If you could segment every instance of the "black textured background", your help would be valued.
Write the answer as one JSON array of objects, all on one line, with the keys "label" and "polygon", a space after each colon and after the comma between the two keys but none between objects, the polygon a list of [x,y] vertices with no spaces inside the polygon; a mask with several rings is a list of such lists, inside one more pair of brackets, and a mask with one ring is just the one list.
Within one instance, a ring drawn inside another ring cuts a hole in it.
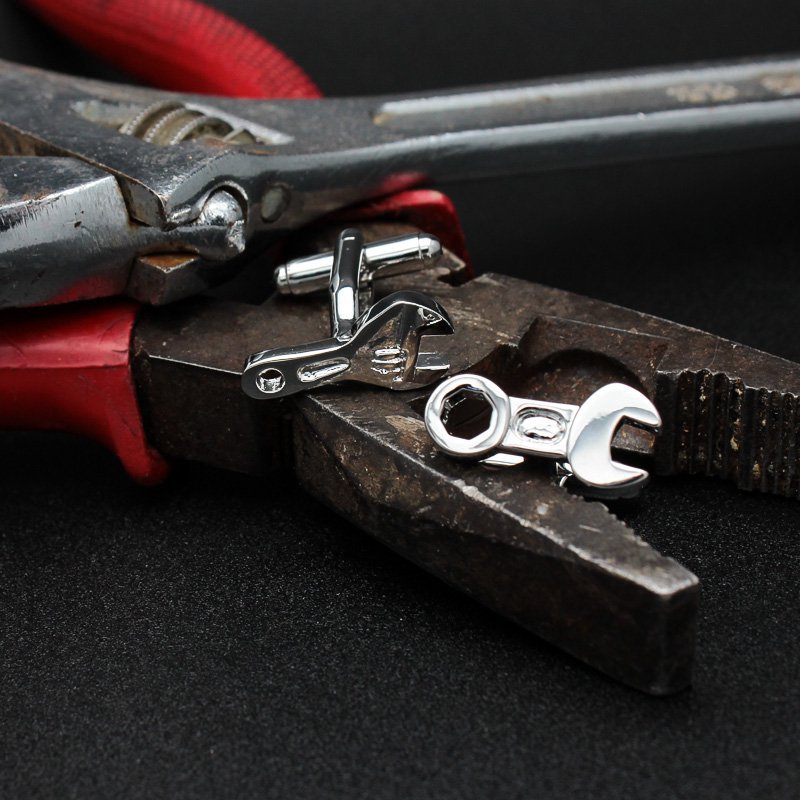
[{"label": "black textured background", "polygon": [[[620,687],[437,583],[334,517],[295,489],[187,467],[154,492],[133,487],[106,452],[72,437],[13,433],[0,438],[0,797],[15,797],[730,798],[800,798],[800,506],[795,502],[744,494],[708,480],[657,481],[626,517],[648,541],[701,576],[703,592],[694,687],[674,698],[654,699]],[[799,150],[558,174],[453,188],[478,267],[522,275],[686,322],[799,361],[800,235],[798,228]],[[506,0],[472,6],[453,0],[389,2],[298,0],[285,4],[216,2],[284,47],[332,94],[383,92],[800,49],[800,13],[793,2],[664,3]],[[101,77],[115,74],[45,30],[8,2],[0,6],[0,57]]]}]

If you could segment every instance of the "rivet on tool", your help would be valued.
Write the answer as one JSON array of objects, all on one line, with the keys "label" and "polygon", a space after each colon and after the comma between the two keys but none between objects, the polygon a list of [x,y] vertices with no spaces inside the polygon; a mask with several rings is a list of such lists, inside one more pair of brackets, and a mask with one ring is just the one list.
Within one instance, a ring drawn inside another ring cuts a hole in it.
[{"label": "rivet on tool", "polygon": [[[361,277],[365,249],[360,231],[348,228],[339,235],[326,277],[331,307],[331,336],[327,339],[302,345],[262,351],[251,356],[246,362],[242,377],[243,390],[250,396],[259,399],[282,397],[341,380],[351,380],[392,389],[419,388],[442,376],[450,365],[439,353],[421,350],[423,337],[453,334],[453,326],[444,308],[429,296],[413,291],[394,292],[360,314]],[[395,243],[380,242],[370,246],[378,249],[385,244],[387,252],[398,249]]]},{"label": "rivet on tool", "polygon": [[[574,479],[593,492],[606,498],[635,496],[648,481],[648,471],[616,462],[611,457],[611,443],[618,428],[624,422],[656,430],[661,427],[661,417],[652,402],[641,392],[625,384],[613,383],[599,388],[580,406],[510,397],[491,381],[479,375],[461,374],[444,381],[431,395],[425,408],[425,423],[429,433],[439,448],[451,456],[480,459],[494,465],[510,465],[522,459],[507,454],[532,455],[558,460],[557,469],[562,485],[569,479]],[[452,409],[469,396],[482,398],[492,410],[488,426],[470,438],[463,438],[449,432],[446,426]]]},{"label": "rivet on tool", "polygon": [[268,222],[275,222],[281,217],[289,205],[290,199],[289,188],[282,184],[274,184],[266,188],[261,199],[261,216],[263,221]]}]

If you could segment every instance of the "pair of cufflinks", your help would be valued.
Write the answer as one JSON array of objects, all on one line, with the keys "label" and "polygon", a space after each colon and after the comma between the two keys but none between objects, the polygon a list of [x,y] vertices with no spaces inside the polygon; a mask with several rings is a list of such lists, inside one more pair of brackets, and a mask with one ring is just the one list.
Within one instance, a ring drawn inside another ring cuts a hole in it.
[{"label": "pair of cufflinks", "polygon": [[395,238],[365,246],[360,231],[348,229],[339,234],[334,251],[287,263],[276,270],[277,290],[284,294],[302,294],[327,287],[330,297],[330,337],[316,342],[263,351],[250,356],[244,367],[241,386],[248,395],[259,399],[284,397],[335,382],[350,380],[390,389],[410,389],[428,384],[446,373],[450,363],[433,350],[425,350],[423,342],[429,337],[453,334],[454,329],[446,310],[431,297],[416,291],[398,291],[374,303],[373,286],[376,278],[421,268],[437,259],[441,252],[440,240],[423,234]]},{"label": "pair of cufflinks", "polygon": [[[284,397],[345,379],[396,390],[419,388],[443,377],[449,368],[448,360],[429,346],[436,337],[455,333],[447,311],[432,297],[416,291],[398,291],[374,303],[374,279],[421,269],[437,260],[443,249],[437,238],[424,234],[399,237],[365,245],[359,230],[347,229],[340,234],[333,251],[282,264],[276,271],[277,290],[283,294],[303,294],[327,288],[330,296],[330,337],[319,341],[259,352],[247,359],[241,383],[247,395],[259,399]],[[555,460],[562,484],[573,478],[585,489],[606,498],[635,496],[648,480],[648,472],[611,459],[612,440],[623,422],[658,431],[662,421],[656,408],[642,392],[618,382],[601,387],[579,406],[509,397],[498,385],[481,375],[463,374],[446,379],[431,394],[424,413],[426,427],[436,445],[450,456],[478,459],[493,466],[512,466],[532,455]],[[468,400],[478,401],[488,413],[488,420],[474,436],[460,435],[452,419]]]}]

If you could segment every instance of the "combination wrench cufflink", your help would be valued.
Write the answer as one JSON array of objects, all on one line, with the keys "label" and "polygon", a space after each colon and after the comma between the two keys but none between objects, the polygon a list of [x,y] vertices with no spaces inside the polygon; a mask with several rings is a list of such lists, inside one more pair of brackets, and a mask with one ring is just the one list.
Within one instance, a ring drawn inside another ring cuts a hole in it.
[{"label": "combination wrench cufflink", "polygon": [[[245,365],[242,376],[242,386],[246,394],[257,399],[284,397],[322,385],[344,380],[350,380],[396,390],[417,388],[444,376],[450,363],[437,352],[423,349],[423,338],[452,334],[454,329],[446,310],[430,296],[411,290],[396,292],[371,305],[362,315],[360,311],[364,288],[360,282],[366,271],[370,278],[369,293],[371,298],[372,268],[364,269],[365,253],[369,251],[394,253],[393,265],[409,258],[409,254],[420,250],[421,237],[408,237],[405,248],[394,239],[365,247],[361,233],[353,228],[340,233],[334,252],[320,255],[315,266],[316,273],[330,272],[329,287],[331,306],[331,338],[302,345],[266,350],[250,356]],[[437,239],[424,236],[425,248],[428,253],[442,250]],[[407,253],[403,260],[396,254],[401,252]]]},{"label": "combination wrench cufflink", "polygon": [[[557,460],[561,484],[573,478],[591,492],[606,498],[628,498],[637,495],[650,476],[646,470],[619,463],[611,458],[611,445],[616,432],[624,422],[656,431],[661,428],[661,417],[652,402],[640,391],[621,383],[610,383],[597,390],[580,406],[510,397],[497,384],[479,375],[461,374],[444,381],[430,396],[424,413],[426,428],[438,447],[451,456],[479,459],[494,466],[508,466],[522,461],[526,454]],[[469,438],[452,433],[447,429],[453,411],[470,398],[484,401],[491,413],[488,425]]]}]

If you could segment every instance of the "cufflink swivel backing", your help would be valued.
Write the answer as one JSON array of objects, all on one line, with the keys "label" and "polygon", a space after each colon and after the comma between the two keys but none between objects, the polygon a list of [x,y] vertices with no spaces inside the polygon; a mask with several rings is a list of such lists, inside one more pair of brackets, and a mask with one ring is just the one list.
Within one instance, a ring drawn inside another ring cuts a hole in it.
[{"label": "cufflink swivel backing", "polygon": [[[434,237],[402,237],[407,241],[390,240],[365,247],[359,230],[349,229],[340,233],[333,254],[322,254],[310,270],[313,280],[296,280],[298,284],[312,291],[320,287],[323,275],[329,270],[329,288],[331,308],[331,338],[302,345],[266,350],[250,356],[243,369],[242,386],[247,395],[259,399],[283,397],[337,381],[351,380],[392,389],[418,388],[444,376],[450,364],[439,353],[421,349],[430,336],[453,334],[453,326],[445,309],[429,296],[415,291],[395,292],[372,305],[362,314],[360,308],[366,290],[371,298],[371,282],[382,253],[384,269],[402,271],[398,264],[423,249],[432,255],[442,249]],[[284,268],[278,285],[290,286],[294,271]]]},{"label": "cufflink swivel backing", "polygon": [[[438,238],[425,233],[420,233],[395,237],[365,244],[362,249],[358,275],[359,297],[362,306],[371,305],[373,298],[373,284],[374,280],[421,270],[437,261],[442,252],[442,247]],[[329,288],[334,262],[334,251],[328,251],[314,255],[295,259],[276,267],[274,277],[277,292],[282,295],[301,296]]]},{"label": "cufflink swivel backing", "polygon": [[[489,464],[507,466],[524,460],[518,456],[533,455],[557,460],[562,484],[573,478],[592,493],[608,499],[633,497],[643,488],[649,477],[646,470],[619,463],[611,458],[611,444],[617,430],[623,422],[658,430],[661,425],[660,415],[650,400],[641,392],[627,385],[614,383],[601,387],[579,406],[510,397],[491,381],[478,375],[463,374],[449,378],[437,387],[429,398],[424,414],[427,430],[439,448],[451,456],[480,459]],[[469,439],[456,436],[447,430],[448,417],[455,407],[468,396],[483,398],[489,404],[491,415],[488,427]]]}]

